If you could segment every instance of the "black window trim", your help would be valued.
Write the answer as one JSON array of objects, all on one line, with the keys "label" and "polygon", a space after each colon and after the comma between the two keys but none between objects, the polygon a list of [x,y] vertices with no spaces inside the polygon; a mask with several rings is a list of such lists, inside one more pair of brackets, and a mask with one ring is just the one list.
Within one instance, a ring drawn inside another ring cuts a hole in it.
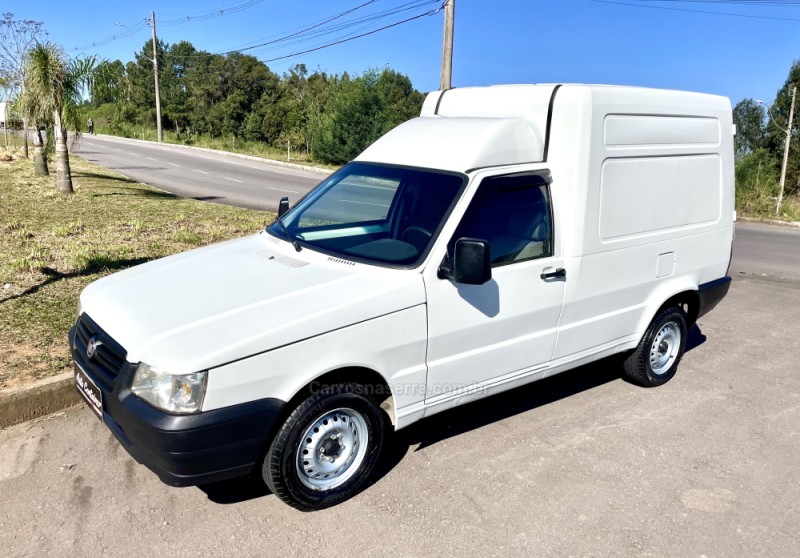
[{"label": "black window trim", "polygon": [[486,180],[493,180],[501,178],[510,178],[512,179],[536,176],[542,179],[547,192],[548,208],[550,224],[550,253],[545,255],[520,261],[505,262],[498,264],[492,264],[492,269],[515,264],[520,264],[537,260],[554,257],[556,250],[556,228],[554,218],[554,212],[552,194],[552,175],[549,168],[533,170],[512,172],[507,174],[500,174],[484,176],[476,187],[475,192],[453,233],[447,244],[447,248],[442,264],[449,258],[450,249],[450,245],[457,241],[456,235],[461,222],[469,211],[481,187]]}]

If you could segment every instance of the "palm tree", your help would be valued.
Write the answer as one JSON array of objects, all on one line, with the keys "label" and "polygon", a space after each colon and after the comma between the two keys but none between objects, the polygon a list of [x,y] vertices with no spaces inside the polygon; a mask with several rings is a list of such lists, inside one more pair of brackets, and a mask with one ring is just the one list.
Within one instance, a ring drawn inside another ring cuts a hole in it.
[{"label": "palm tree", "polygon": [[26,81],[25,94],[30,96],[29,102],[36,105],[38,112],[52,114],[55,140],[55,155],[57,175],[57,188],[60,193],[73,193],[73,189],[67,144],[66,121],[76,113],[76,108],[81,101],[83,86],[90,86],[94,76],[96,64],[96,57],[69,59],[60,47],[50,42],[35,45],[29,52],[26,59],[25,70]]},{"label": "palm tree", "polygon": [[[15,109],[22,117],[24,121],[32,124],[34,129],[33,134],[34,160],[35,176],[45,176],[49,175],[46,155],[44,151],[44,143],[41,130],[42,127],[49,124],[50,114],[48,108],[41,104],[41,102],[31,94],[32,89],[28,86],[22,90],[15,103]],[[24,81],[29,79],[27,72],[24,75]]]}]

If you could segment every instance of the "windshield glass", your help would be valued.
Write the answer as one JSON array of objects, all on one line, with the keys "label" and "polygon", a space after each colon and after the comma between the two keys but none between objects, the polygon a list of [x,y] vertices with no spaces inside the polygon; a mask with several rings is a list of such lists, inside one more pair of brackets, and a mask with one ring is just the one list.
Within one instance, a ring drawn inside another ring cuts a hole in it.
[{"label": "windshield glass", "polygon": [[289,241],[294,239],[303,247],[309,247],[349,259],[385,265],[412,266],[424,259],[467,178],[463,175],[427,170],[366,163],[349,163],[322,183],[282,217],[285,232],[277,222],[268,228],[270,234]]}]

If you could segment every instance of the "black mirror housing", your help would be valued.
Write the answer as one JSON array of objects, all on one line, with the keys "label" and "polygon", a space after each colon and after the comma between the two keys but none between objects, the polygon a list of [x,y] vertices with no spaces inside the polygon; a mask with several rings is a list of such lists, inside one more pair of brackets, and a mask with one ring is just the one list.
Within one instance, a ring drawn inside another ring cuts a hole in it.
[{"label": "black mirror housing", "polygon": [[281,218],[289,209],[289,198],[285,196],[280,199],[278,209],[278,218]]},{"label": "black mirror housing", "polygon": [[491,279],[491,262],[490,247],[488,241],[480,239],[468,238],[462,238],[456,241],[453,268],[453,280],[457,283],[475,285],[483,285]]}]

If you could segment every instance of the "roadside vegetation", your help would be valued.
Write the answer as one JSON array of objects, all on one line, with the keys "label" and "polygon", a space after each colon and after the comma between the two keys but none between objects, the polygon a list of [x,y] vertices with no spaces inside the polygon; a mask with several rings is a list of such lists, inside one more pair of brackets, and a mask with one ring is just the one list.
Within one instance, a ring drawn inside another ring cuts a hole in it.
[{"label": "roadside vegetation", "polygon": [[[347,162],[391,128],[419,114],[425,96],[414,88],[408,77],[389,68],[368,70],[359,75],[333,75],[318,69],[310,73],[304,64],[297,64],[280,76],[255,57],[241,53],[213,54],[197,48],[186,40],[174,44],[159,42],[157,46],[162,112],[162,125],[167,141],[260,154],[284,160],[288,157],[303,162],[317,162],[336,165]],[[91,101],[83,108],[87,116],[92,118],[98,132],[131,137],[155,138],[155,93],[152,62],[152,42],[148,40],[132,61],[108,61],[101,64],[99,74],[91,89]]]},{"label": "roadside vegetation", "polygon": [[66,336],[74,321],[79,292],[89,283],[104,275],[150,260],[203,245],[256,232],[274,218],[272,214],[181,198],[132,181],[76,157],[72,158],[72,176],[75,194],[67,197],[58,194],[55,176],[35,177],[33,163],[21,157],[22,148],[0,149],[0,173],[0,252],[3,256],[0,260],[0,389],[16,386],[68,370],[69,360]]},{"label": "roadside vegetation", "polygon": [[792,98],[792,87],[800,84],[800,61],[795,61],[790,69],[787,79],[771,101],[758,101],[750,98],[740,101],[732,111],[737,134],[735,138],[737,210],[741,215],[795,221],[800,219],[800,94],[795,105],[783,200],[780,215],[776,214],[777,200],[780,190],[780,177]]}]

